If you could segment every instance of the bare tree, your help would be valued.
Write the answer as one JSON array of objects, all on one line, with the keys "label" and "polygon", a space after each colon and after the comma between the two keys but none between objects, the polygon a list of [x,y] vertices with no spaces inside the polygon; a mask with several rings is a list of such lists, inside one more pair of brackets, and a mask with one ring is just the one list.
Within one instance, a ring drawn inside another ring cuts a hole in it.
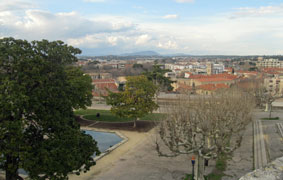
[{"label": "bare tree", "polygon": [[254,81],[251,85],[249,89],[249,92],[255,97],[256,103],[259,107],[264,107],[265,105],[265,111],[268,112],[269,112],[269,118],[271,118],[272,108],[272,104],[276,99],[281,97],[278,86],[277,86],[273,92],[271,89],[271,91],[267,89],[263,82],[259,81]]},{"label": "bare tree", "polygon": [[[160,156],[172,157],[184,154],[193,154],[198,157],[198,179],[203,179],[204,169],[204,159],[215,159],[222,153],[229,153],[236,149],[240,144],[242,138],[243,130],[248,123],[251,122],[251,112],[253,108],[254,98],[246,93],[243,93],[237,89],[224,92],[220,94],[212,96],[200,97],[196,99],[190,99],[180,101],[180,103],[174,107],[171,106],[168,110],[168,116],[160,124],[158,133],[162,142],[156,140],[156,149]],[[167,151],[159,145],[164,144],[171,153],[164,153]]]},{"label": "bare tree", "polygon": [[[240,88],[246,92],[254,96],[256,103],[257,106],[261,108],[265,107],[265,111],[269,113],[269,118],[271,118],[272,112],[272,103],[277,99],[283,96],[282,95],[282,94],[278,85],[276,84],[273,90],[273,83],[270,88],[268,83],[264,82],[262,78],[255,78],[253,79],[246,79],[241,81],[237,84],[239,88]],[[268,79],[264,81],[268,81],[267,82],[270,80]],[[271,83],[273,81],[272,79]]]},{"label": "bare tree", "polygon": [[248,93],[255,98],[255,102],[256,106],[261,107],[262,107],[265,102],[264,101],[264,94],[266,91],[265,86],[264,88],[263,80],[260,78],[248,78],[250,79],[246,79],[242,80],[235,85],[236,87],[241,89],[243,91],[247,93]]}]

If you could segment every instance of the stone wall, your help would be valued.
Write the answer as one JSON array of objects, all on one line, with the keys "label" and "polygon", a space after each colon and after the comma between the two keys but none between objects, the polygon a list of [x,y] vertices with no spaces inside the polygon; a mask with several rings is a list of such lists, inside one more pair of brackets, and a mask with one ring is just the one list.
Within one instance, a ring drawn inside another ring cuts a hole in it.
[{"label": "stone wall", "polygon": [[242,180],[283,180],[283,157],[281,157],[270,163],[266,166],[262,168],[256,170],[252,172],[247,174],[241,178],[239,179]]}]

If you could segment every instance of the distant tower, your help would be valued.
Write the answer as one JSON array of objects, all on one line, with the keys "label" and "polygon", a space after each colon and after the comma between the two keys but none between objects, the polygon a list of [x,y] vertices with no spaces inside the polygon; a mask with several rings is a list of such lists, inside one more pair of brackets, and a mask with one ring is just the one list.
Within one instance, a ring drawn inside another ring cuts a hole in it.
[{"label": "distant tower", "polygon": [[258,57],[258,61],[263,61],[263,57]]},{"label": "distant tower", "polygon": [[213,63],[209,62],[206,64],[207,74],[208,75],[212,75],[213,73]]}]

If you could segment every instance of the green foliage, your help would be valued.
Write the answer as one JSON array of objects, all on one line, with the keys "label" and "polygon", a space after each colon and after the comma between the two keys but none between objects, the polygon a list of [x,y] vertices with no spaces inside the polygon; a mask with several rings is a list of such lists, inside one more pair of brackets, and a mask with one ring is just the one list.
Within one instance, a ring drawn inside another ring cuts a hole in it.
[{"label": "green foliage", "polygon": [[111,108],[111,112],[116,115],[120,117],[134,118],[135,119],[140,118],[158,108],[158,106],[153,100],[153,98],[156,92],[157,88],[155,85],[144,76],[135,76],[131,77],[127,77],[127,80],[124,91],[118,93],[114,93],[109,91],[109,95],[110,96],[106,97],[106,104],[113,106]]},{"label": "green foliage", "polygon": [[270,117],[272,118],[266,117],[268,118],[260,118],[263,120],[279,120],[281,118],[277,117]]},{"label": "green foliage", "polygon": [[249,65],[256,66],[256,63],[252,62],[249,62]]},{"label": "green foliage", "polygon": [[247,70],[250,71],[258,71],[258,68],[256,67],[251,67]]},{"label": "green foliage", "polygon": [[219,171],[225,171],[227,163],[228,162],[226,162],[228,157],[227,156],[226,154],[220,154],[218,158],[217,157],[216,165],[216,169]]},{"label": "green foliage", "polygon": [[134,63],[133,68],[138,69],[139,68],[143,68],[143,65],[141,64],[135,64]]},{"label": "green foliage", "polygon": [[208,175],[205,177],[205,179],[210,180],[221,180],[223,176],[223,174],[214,174],[212,173]]},{"label": "green foliage", "polygon": [[124,89],[124,84],[119,84],[118,89],[118,91],[123,91]]},{"label": "green foliage", "polygon": [[222,153],[222,154],[219,155],[216,161],[216,165],[215,168],[212,173],[207,176],[208,179],[215,180],[221,180],[224,175],[225,175],[224,172],[226,169],[227,165],[227,161],[229,157],[227,154]]},{"label": "green foliage", "polygon": [[70,98],[69,99],[72,103],[73,104],[73,108],[77,109],[80,108],[86,108],[86,106],[90,106],[91,105],[92,93],[93,86],[92,85],[92,80],[90,76],[88,75],[83,74],[83,72],[78,68],[70,66],[69,66],[65,68],[65,70],[67,74],[67,79],[69,84],[71,85],[69,90],[69,94]]},{"label": "green foliage", "polygon": [[154,65],[153,67],[153,71],[148,72],[144,73],[145,76],[156,85],[158,86],[159,90],[164,91],[172,91],[173,89],[172,85],[171,84],[175,81],[170,80],[170,78],[164,76],[166,72],[171,72],[171,70],[165,69],[161,69],[159,65]]},{"label": "green foliage", "polygon": [[46,40],[29,42],[22,40],[16,40],[12,38],[0,39],[0,169],[6,171],[6,180],[19,178],[17,172],[19,168],[24,168],[32,179],[67,179],[68,172],[76,172],[85,171],[95,164],[91,156],[94,152],[99,153],[96,142],[92,138],[81,131],[79,126],[75,121],[73,112],[73,108],[83,108],[91,103],[91,84],[90,77],[86,76],[78,69],[68,66],[77,60],[75,55],[81,52],[79,49],[68,46],[61,41],[50,42]]},{"label": "green foliage", "polygon": [[[107,122],[124,122],[133,121],[134,119],[135,118],[118,117],[112,114],[110,110],[104,110],[88,109],[84,110],[83,109],[75,111],[76,116],[77,115],[83,115],[83,118],[90,120],[100,121]],[[151,120],[149,121],[161,120],[166,115],[157,113],[151,113],[153,114],[148,114],[141,118],[139,119],[142,120]],[[95,116],[97,115],[95,114],[100,113],[100,117]]]}]

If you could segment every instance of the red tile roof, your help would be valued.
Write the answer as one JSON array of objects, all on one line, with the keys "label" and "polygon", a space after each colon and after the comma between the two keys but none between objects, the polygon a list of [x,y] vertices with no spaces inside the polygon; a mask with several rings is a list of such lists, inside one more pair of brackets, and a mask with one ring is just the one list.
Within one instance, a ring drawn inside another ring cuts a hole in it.
[{"label": "red tile roof", "polygon": [[118,92],[118,88],[116,84],[115,85],[115,80],[111,79],[95,79],[94,81],[93,79],[93,84],[95,88],[94,88],[93,92],[93,96],[106,96],[108,95],[108,91],[106,90],[109,90],[113,92]]},{"label": "red tile roof", "polygon": [[189,72],[185,72],[185,74],[193,75],[192,74],[194,73]]},{"label": "red tile roof", "polygon": [[232,80],[237,78],[237,77],[236,75],[232,75],[227,73],[221,73],[221,74],[205,75],[192,75],[191,74],[190,79],[207,79],[212,78],[210,79],[217,78],[223,78],[230,79]]},{"label": "red tile roof", "polygon": [[182,83],[178,83],[178,88],[175,90],[178,92],[185,92],[193,90],[192,89],[192,87],[188,85]]},{"label": "red tile roof", "polygon": [[206,84],[202,85],[196,87],[199,89],[211,91],[213,91],[223,88],[229,88],[229,86],[225,84]]},{"label": "red tile roof", "polygon": [[283,73],[283,68],[265,68],[262,70],[264,73],[273,74],[278,74]]},{"label": "red tile roof", "polygon": [[238,72],[236,73],[245,74],[250,74],[257,75],[259,73],[255,71],[244,71],[240,70],[235,72]]},{"label": "red tile roof", "polygon": [[204,78],[202,79],[197,79],[197,81],[202,82],[214,82],[227,81],[231,81],[235,79],[223,78]]},{"label": "red tile roof", "polygon": [[95,84],[95,87],[102,90],[102,89],[117,90],[117,85],[114,83],[101,83],[99,84]]}]

